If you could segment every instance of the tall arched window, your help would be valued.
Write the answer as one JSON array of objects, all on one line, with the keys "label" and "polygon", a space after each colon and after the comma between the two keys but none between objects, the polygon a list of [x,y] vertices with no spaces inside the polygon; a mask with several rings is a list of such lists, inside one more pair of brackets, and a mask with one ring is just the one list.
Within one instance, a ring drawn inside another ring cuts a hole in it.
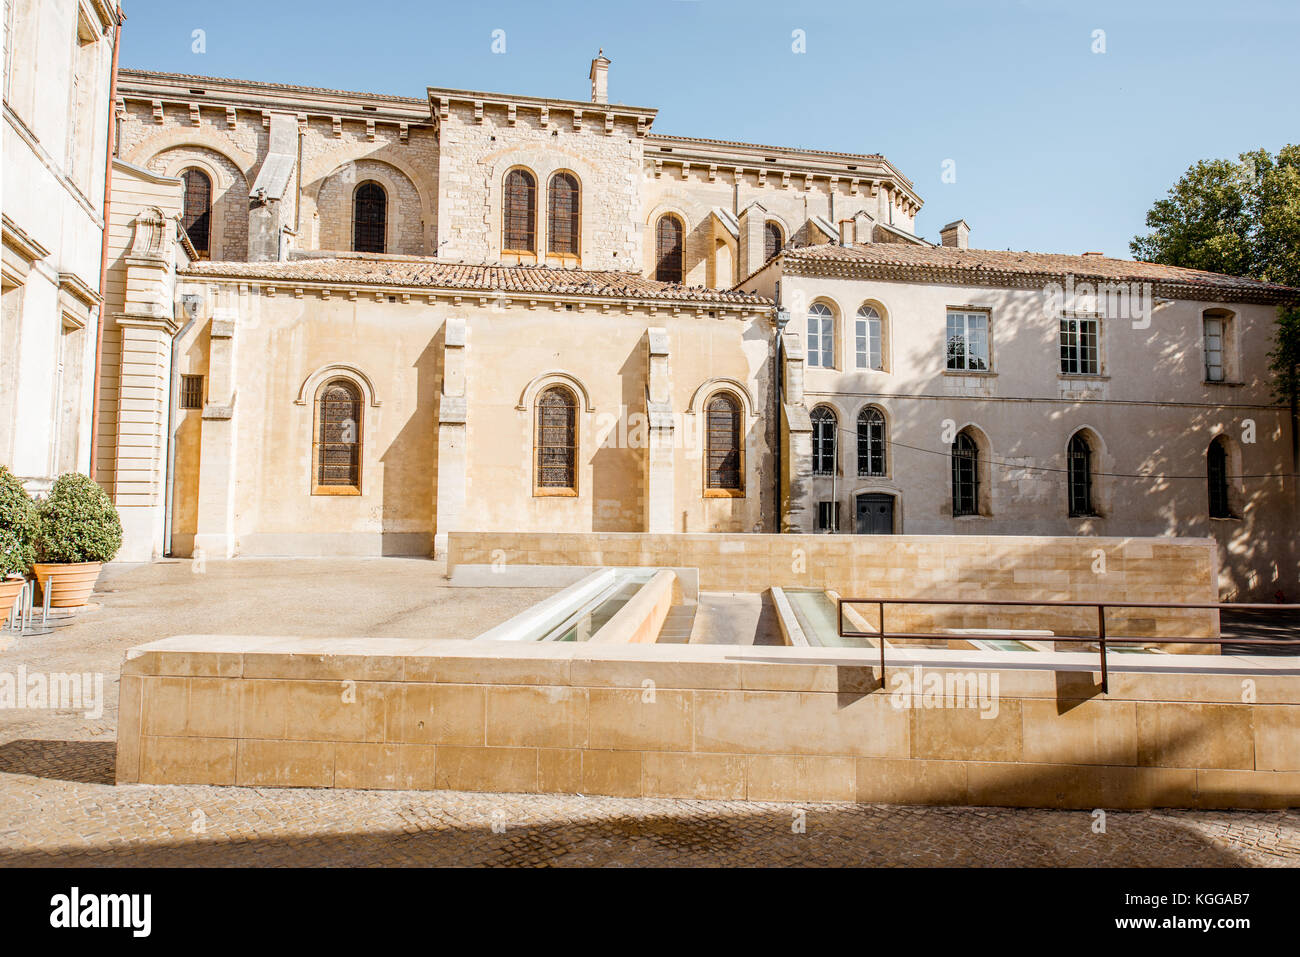
[{"label": "tall arched window", "polygon": [[198,168],[188,168],[181,174],[184,190],[182,224],[192,244],[202,260],[210,258],[212,184],[209,176]]},{"label": "tall arched window", "polygon": [[317,392],[314,461],[314,491],[323,494],[360,492],[362,453],[362,407],[360,390],[351,382],[339,379],[328,382]]},{"label": "tall arched window", "polygon": [[1207,451],[1207,471],[1209,506],[1209,515],[1213,518],[1234,518],[1231,508],[1229,492],[1228,467],[1228,452],[1225,441],[1221,436],[1215,438],[1210,444]]},{"label": "tall arched window", "polygon": [[885,330],[884,321],[877,309],[872,306],[863,304],[858,310],[855,322],[855,349],[856,365],[857,369],[884,370],[884,336]]},{"label": "tall arched window", "polygon": [[1067,451],[1067,475],[1069,515],[1073,517],[1090,516],[1095,514],[1093,502],[1092,473],[1092,448],[1082,433],[1076,433],[1070,439]]},{"label": "tall arched window", "polygon": [[656,263],[655,278],[660,281],[678,283],[683,282],[683,248],[685,227],[681,219],[674,215],[663,215],[658,221],[656,227]]},{"label": "tall arched window", "polygon": [[387,196],[382,186],[375,182],[369,181],[359,185],[354,194],[353,235],[353,250],[357,252],[382,253],[386,252],[386,218]]},{"label": "tall arched window", "polygon": [[834,368],[834,315],[827,303],[815,302],[809,309],[807,316],[807,339],[806,343],[807,363],[810,367]]},{"label": "tall arched window", "polygon": [[780,225],[770,221],[765,224],[765,260],[770,259],[780,251],[784,244],[784,238]]},{"label": "tall arched window", "polygon": [[548,253],[565,256],[579,257],[580,191],[576,177],[566,172],[559,172],[551,177],[548,189],[548,204],[547,237]]},{"label": "tall arched window", "polygon": [[836,455],[837,417],[831,409],[825,406],[818,406],[812,411],[813,475],[834,475],[836,471]]},{"label": "tall arched window", "polygon": [[883,476],[887,474],[886,459],[885,419],[883,413],[875,407],[867,407],[860,412],[857,421],[858,465],[858,475],[863,477],[872,476]]},{"label": "tall arched window", "polygon": [[979,515],[979,450],[977,442],[969,433],[963,431],[957,435],[952,445],[952,507],[954,516],[971,515]]},{"label": "tall arched window", "polygon": [[503,209],[502,221],[503,225],[502,251],[511,252],[536,253],[536,180],[532,173],[523,169],[514,169],[507,174],[504,186]]},{"label": "tall arched window", "polygon": [[735,397],[727,393],[719,393],[710,399],[706,407],[706,490],[737,492],[743,490],[743,448],[741,440],[741,405]]},{"label": "tall arched window", "polygon": [[576,424],[577,402],[573,392],[562,386],[551,386],[541,393],[536,402],[536,486],[540,492],[576,492],[576,463],[577,443]]}]

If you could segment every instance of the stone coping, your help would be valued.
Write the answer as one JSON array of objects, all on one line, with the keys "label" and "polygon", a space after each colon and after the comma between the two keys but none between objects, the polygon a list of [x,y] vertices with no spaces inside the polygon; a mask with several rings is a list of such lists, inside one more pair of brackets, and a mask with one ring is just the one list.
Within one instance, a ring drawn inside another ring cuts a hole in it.
[{"label": "stone coping", "polygon": [[[127,650],[122,675],[454,683],[594,686],[639,688],[648,679],[663,688],[867,693],[880,688],[878,650],[823,647],[569,643],[446,639],[201,635],[172,636]],[[1252,678],[1256,703],[1300,703],[1300,659],[1201,654],[1196,656],[1113,654],[1108,657],[1111,699],[1243,703],[1243,678]],[[1003,694],[1023,697],[1084,698],[1100,696],[1098,661],[1094,654],[1062,652],[1020,653],[913,648],[890,650],[886,662],[886,677],[909,668],[999,672]]]}]

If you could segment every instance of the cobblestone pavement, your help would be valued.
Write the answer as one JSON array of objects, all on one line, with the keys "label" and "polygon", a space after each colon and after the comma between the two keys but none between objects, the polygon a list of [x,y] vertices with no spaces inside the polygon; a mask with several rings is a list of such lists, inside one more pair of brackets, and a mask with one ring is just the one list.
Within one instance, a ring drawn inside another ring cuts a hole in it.
[{"label": "cobblestone pavement", "polygon": [[[16,640],[0,652],[0,669],[103,671],[105,678],[105,713],[91,719],[69,711],[0,710],[0,865],[284,866],[289,865],[360,866],[402,865],[642,866],[673,865],[907,866],[912,865],[1089,866],[1300,866],[1300,812],[1110,811],[1100,834],[1090,812],[972,808],[929,808],[842,804],[779,804],[537,795],[113,785],[118,668],[125,648],[171,632],[220,630],[202,620],[209,613],[196,593],[169,597],[187,610],[183,626],[145,626],[133,614],[146,603],[142,595],[167,583],[154,567],[138,577],[146,584],[133,588],[136,572],[110,578],[114,590],[99,597],[102,606],[49,636]],[[391,622],[393,606],[379,600],[378,621]],[[185,569],[171,585],[186,590],[195,580]],[[409,576],[397,575],[392,589],[409,590]],[[274,621],[274,610],[263,609],[260,616]]]}]

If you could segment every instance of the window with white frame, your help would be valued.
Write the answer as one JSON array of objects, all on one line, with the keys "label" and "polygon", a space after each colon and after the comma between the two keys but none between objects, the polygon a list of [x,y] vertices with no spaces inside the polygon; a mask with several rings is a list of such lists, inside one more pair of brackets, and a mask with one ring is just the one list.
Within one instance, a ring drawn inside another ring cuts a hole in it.
[{"label": "window with white frame", "polygon": [[1208,312],[1203,315],[1203,332],[1206,380],[1212,382],[1223,382],[1229,380],[1229,336],[1230,328],[1228,316],[1222,313]]},{"label": "window with white frame", "polygon": [[811,306],[807,315],[807,339],[806,343],[807,363],[809,367],[834,368],[834,317],[832,311],[826,304],[818,302]]},{"label": "window with white frame", "polygon": [[863,305],[857,312],[855,324],[855,339],[856,367],[859,369],[884,370],[884,346],[883,341],[884,325],[882,317],[876,309],[868,305]]},{"label": "window with white frame", "polygon": [[1065,375],[1100,375],[1100,320],[1094,317],[1082,318],[1062,317],[1059,321],[1060,355],[1061,373]]},{"label": "window with white frame", "polygon": [[957,371],[986,371],[990,370],[989,355],[989,314],[985,312],[970,312],[950,309],[947,314],[947,369]]}]

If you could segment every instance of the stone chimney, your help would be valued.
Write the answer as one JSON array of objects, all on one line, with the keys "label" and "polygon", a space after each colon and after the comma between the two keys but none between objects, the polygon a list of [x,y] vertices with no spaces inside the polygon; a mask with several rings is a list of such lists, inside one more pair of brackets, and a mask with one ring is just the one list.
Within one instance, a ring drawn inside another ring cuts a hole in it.
[{"label": "stone chimney", "polygon": [[969,249],[969,240],[970,226],[963,220],[958,220],[943,227],[940,231],[941,246],[962,249]]},{"label": "stone chimney", "polygon": [[853,245],[855,238],[855,221],[852,219],[843,219],[838,222],[839,236],[839,244],[845,247]]},{"label": "stone chimney", "polygon": [[608,69],[611,61],[603,55],[603,49],[598,51],[598,56],[592,60],[589,76],[591,81],[591,99],[592,103],[604,104],[608,102]]}]

